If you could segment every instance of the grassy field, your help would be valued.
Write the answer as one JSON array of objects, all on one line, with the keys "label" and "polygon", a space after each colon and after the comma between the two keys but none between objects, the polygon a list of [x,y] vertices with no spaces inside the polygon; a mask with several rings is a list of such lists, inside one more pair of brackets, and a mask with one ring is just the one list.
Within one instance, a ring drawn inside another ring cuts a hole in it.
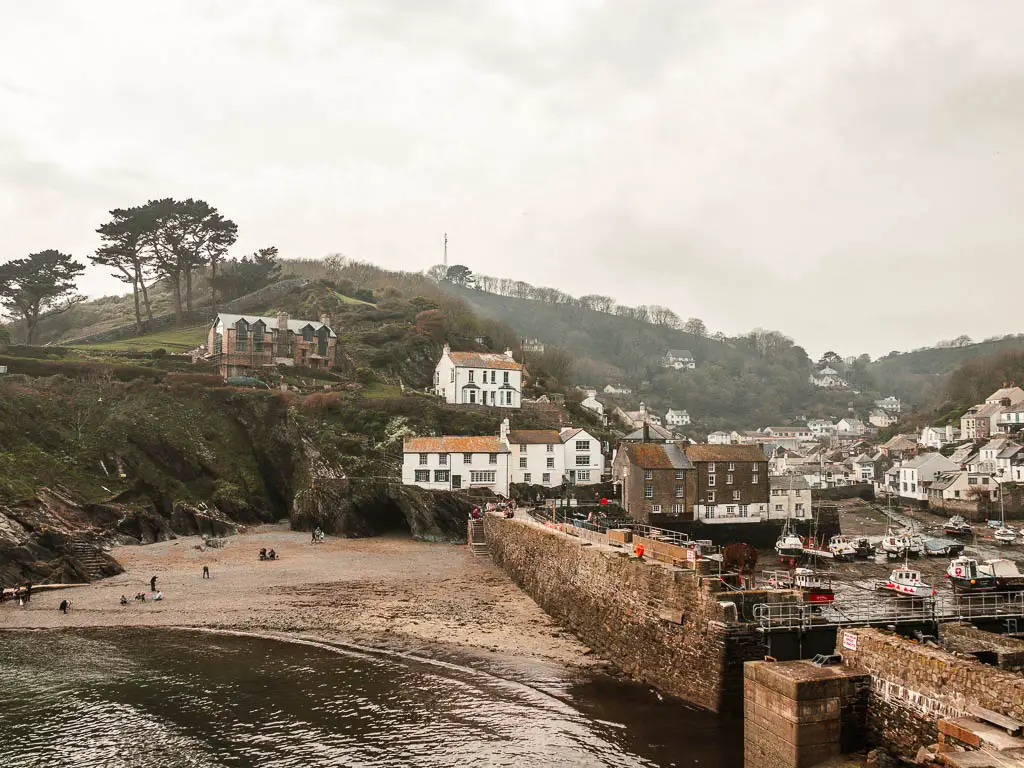
[{"label": "grassy field", "polygon": [[143,336],[108,342],[80,345],[70,345],[74,349],[100,351],[148,351],[161,348],[173,353],[186,352],[205,342],[207,338],[207,325],[196,325],[190,327],[171,329]]}]

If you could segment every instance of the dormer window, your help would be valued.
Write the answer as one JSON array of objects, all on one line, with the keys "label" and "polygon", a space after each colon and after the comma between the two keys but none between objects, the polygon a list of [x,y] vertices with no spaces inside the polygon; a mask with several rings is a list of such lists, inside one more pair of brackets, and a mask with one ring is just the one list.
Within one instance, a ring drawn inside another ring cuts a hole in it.
[{"label": "dormer window", "polygon": [[243,319],[239,319],[235,325],[236,332],[235,339],[235,347],[236,351],[248,351],[249,345],[249,324]]},{"label": "dormer window", "polygon": [[257,320],[251,327],[253,347],[253,351],[259,353],[264,353],[265,341],[266,326],[262,320]]},{"label": "dormer window", "polygon": [[314,333],[313,329],[311,325],[306,325],[302,330],[302,337],[304,342],[312,342],[314,337]]}]

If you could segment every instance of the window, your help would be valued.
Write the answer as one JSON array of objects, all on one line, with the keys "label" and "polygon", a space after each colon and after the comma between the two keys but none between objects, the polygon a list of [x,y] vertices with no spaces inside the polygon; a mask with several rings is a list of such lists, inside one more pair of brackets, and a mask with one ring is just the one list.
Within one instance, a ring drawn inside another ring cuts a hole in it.
[{"label": "window", "polygon": [[576,440],[576,451],[590,451],[590,440]]},{"label": "window", "polygon": [[683,513],[683,504],[673,504],[672,509],[672,514],[678,515]]},{"label": "window", "polygon": [[553,453],[554,451],[554,445],[552,444],[547,444],[546,449],[547,453]]},{"label": "window", "polygon": [[908,485],[905,481],[903,484],[902,482],[902,489],[903,491],[907,491],[908,489]]},{"label": "window", "polygon": [[675,488],[675,498],[684,498],[684,486],[678,484]]},{"label": "window", "polygon": [[545,484],[549,484],[550,482],[550,473],[543,473],[542,476],[542,483]]},{"label": "window", "polygon": [[430,470],[415,470],[415,481],[418,483],[424,483],[429,482],[430,478]]},{"label": "window", "polygon": [[578,470],[576,473],[576,477],[577,481],[589,481],[590,477],[590,470]]},{"label": "window", "polygon": [[428,453],[419,453],[419,465],[423,466],[428,464]]},{"label": "window", "polygon": [[505,384],[509,384],[509,378],[510,374],[507,371],[503,373],[503,383]]},{"label": "window", "polygon": [[741,497],[741,492],[738,490],[734,490],[732,496],[733,500],[738,501]]},{"label": "window", "polygon": [[435,470],[434,475],[434,481],[437,483],[445,483],[449,482],[449,478],[450,474],[448,470]]},{"label": "window", "polygon": [[527,445],[522,443],[519,447],[519,452],[522,453],[527,453]]},{"label": "window", "polygon": [[463,456],[463,463],[466,464],[471,464],[472,462],[472,454],[470,453],[464,453]]},{"label": "window", "polygon": [[805,509],[803,504],[796,504],[796,515],[799,517],[805,517]]},{"label": "window", "polygon": [[988,485],[989,483],[989,479],[988,477],[984,477],[983,479],[982,477],[982,484],[984,485]]},{"label": "window", "polygon": [[554,469],[555,467],[555,459],[552,457],[548,457],[546,463],[546,468],[550,469]]},{"label": "window", "polygon": [[678,470],[675,474],[676,481],[680,481],[684,479],[684,473],[682,470]]},{"label": "window", "polygon": [[706,519],[711,519],[715,518],[716,514],[716,508],[714,504],[710,504],[706,507],[705,516]]},{"label": "window", "polygon": [[734,481],[734,477],[733,474],[727,474],[726,477],[726,481],[727,485],[732,485]]},{"label": "window", "polygon": [[248,349],[249,329],[248,324],[245,320],[241,319],[235,323],[236,334],[235,339],[235,351],[247,351]]},{"label": "window", "polygon": [[714,504],[716,499],[715,495],[715,491],[709,490],[707,493],[707,502],[710,504]]},{"label": "window", "polygon": [[450,383],[454,383],[455,382],[456,372],[454,368],[453,368],[450,373]]},{"label": "window", "polygon": [[647,469],[644,472],[644,479],[647,480],[652,480],[653,478],[653,470]]},{"label": "window", "polygon": [[728,465],[728,471],[732,472],[735,471],[735,463],[733,462],[729,462]]},{"label": "window", "polygon": [[525,469],[528,465],[528,461],[527,457],[521,457],[519,461],[519,465],[521,469]]},{"label": "window", "polygon": [[726,514],[729,518],[735,516],[736,507],[733,505],[726,505]]},{"label": "window", "polygon": [[443,453],[438,456],[439,460],[438,462],[440,466],[447,466],[448,462],[448,455]]},{"label": "window", "polygon": [[476,402],[476,391],[474,390],[469,391],[470,404],[475,404]]},{"label": "window", "polygon": [[313,331],[312,326],[308,325],[302,329],[302,335],[303,341],[308,343],[313,341]]},{"label": "window", "polygon": [[752,484],[758,484],[759,482],[759,476],[756,472],[756,469],[755,472],[752,476],[752,481],[751,479]]},{"label": "window", "polygon": [[[976,477],[969,477],[968,480],[968,484],[970,485],[974,485],[978,484],[978,478]],[[904,484],[904,490],[906,490],[906,484]]]},{"label": "window", "polygon": [[644,498],[649,499],[653,498],[654,494],[654,489],[652,484],[648,484],[644,486]]},{"label": "window", "polygon": [[469,370],[469,381],[470,383],[474,383],[475,379],[475,371],[473,370]]},{"label": "window", "polygon": [[708,464],[708,472],[710,473],[714,473],[715,471],[715,464],[716,463],[712,462]]},{"label": "window", "polygon": [[478,484],[483,484],[494,483],[496,474],[494,471],[471,471],[471,483]]},{"label": "window", "polygon": [[716,476],[713,474],[709,474],[708,477],[708,485],[712,487],[716,486]]},{"label": "window", "polygon": [[954,493],[954,498],[960,498],[961,493],[959,490],[955,490]]},{"label": "window", "polygon": [[494,453],[490,453],[492,454],[489,454],[489,464],[494,465],[498,464],[498,454]]},{"label": "window", "polygon": [[748,517],[748,505],[738,505],[738,512],[740,517],[744,518]]},{"label": "window", "polygon": [[265,338],[266,326],[262,321],[258,321],[252,325],[252,332],[253,350],[258,353],[263,353],[265,349]]},{"label": "window", "polygon": [[496,371],[491,371],[491,375],[490,380],[492,384],[496,383]]},{"label": "window", "polygon": [[528,473],[524,473],[524,482],[527,483],[531,483],[531,473],[527,472]]},{"label": "window", "polygon": [[652,505],[652,513],[660,513],[661,511],[661,505],[657,504],[653,504],[655,505]]},{"label": "window", "polygon": [[585,454],[575,456],[575,462],[576,466],[589,466],[590,462],[590,457]]},{"label": "window", "polygon": [[220,355],[223,351],[223,334],[219,333],[215,333],[214,342],[214,353]]},{"label": "window", "polygon": [[783,511],[784,508],[782,504],[776,504],[775,506],[775,510],[779,512]]}]

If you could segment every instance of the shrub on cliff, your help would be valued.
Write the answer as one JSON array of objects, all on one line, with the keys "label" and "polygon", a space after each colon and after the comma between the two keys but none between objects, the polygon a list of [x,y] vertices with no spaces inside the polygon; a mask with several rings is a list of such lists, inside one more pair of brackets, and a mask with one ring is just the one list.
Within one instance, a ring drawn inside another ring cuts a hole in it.
[{"label": "shrub on cliff", "polygon": [[356,370],[355,377],[357,382],[364,385],[368,385],[376,382],[379,380],[375,372],[369,368],[361,367]]}]

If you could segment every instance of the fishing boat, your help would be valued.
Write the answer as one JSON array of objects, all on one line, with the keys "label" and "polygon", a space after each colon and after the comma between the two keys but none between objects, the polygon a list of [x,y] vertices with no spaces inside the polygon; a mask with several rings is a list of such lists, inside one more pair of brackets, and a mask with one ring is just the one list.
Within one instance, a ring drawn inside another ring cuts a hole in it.
[{"label": "fishing boat", "polygon": [[1001,527],[994,532],[993,537],[1002,543],[1011,544],[1017,540],[1018,533],[1014,528],[1008,527]]},{"label": "fishing boat", "polygon": [[965,546],[963,542],[954,541],[949,539],[929,538],[924,540],[924,554],[934,557],[937,556],[953,556],[958,555],[963,552]]},{"label": "fishing boat", "polygon": [[934,588],[921,580],[921,576],[919,571],[903,566],[892,571],[888,580],[878,582],[878,589],[891,592],[899,596],[912,597],[929,597],[935,594]]},{"label": "fishing boat", "polygon": [[973,534],[973,529],[969,523],[964,517],[957,515],[950,518],[946,522],[943,529],[946,534],[958,536],[969,536]]},{"label": "fishing boat", "polygon": [[763,574],[763,582],[773,589],[791,589],[801,591],[806,603],[831,603],[836,599],[831,583],[831,578],[828,573],[805,567],[797,567],[792,572],[786,571],[774,571]]},{"label": "fishing boat", "polygon": [[796,558],[802,556],[804,552],[804,543],[800,536],[793,533],[790,528],[791,520],[787,517],[786,523],[782,533],[776,541],[775,550],[780,557]]},{"label": "fishing boat", "polygon": [[858,554],[858,550],[853,537],[846,535],[839,534],[831,537],[828,547],[834,558],[838,560],[853,560]]},{"label": "fishing boat", "polygon": [[946,576],[956,591],[969,593],[976,592],[1009,591],[1024,590],[1024,577],[1012,561],[1004,559],[989,560],[979,563],[975,558],[960,557],[951,561],[946,570]]},{"label": "fishing boat", "polygon": [[907,553],[912,557],[920,556],[925,553],[926,548],[924,540],[921,535],[914,534],[906,535],[907,543]]},{"label": "fishing boat", "polygon": [[878,550],[891,558],[900,558],[904,557],[909,553],[910,545],[910,537],[903,534],[898,534],[889,529],[878,545]]}]

